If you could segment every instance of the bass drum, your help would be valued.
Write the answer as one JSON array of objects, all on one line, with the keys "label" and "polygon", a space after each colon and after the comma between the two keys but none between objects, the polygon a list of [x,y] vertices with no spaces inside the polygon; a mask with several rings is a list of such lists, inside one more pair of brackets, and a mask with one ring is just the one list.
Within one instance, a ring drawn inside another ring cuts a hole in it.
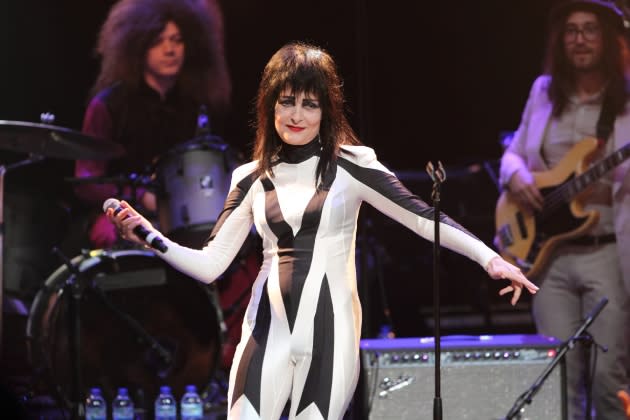
[{"label": "bass drum", "polygon": [[[214,289],[179,273],[148,250],[93,251],[88,255],[75,257],[71,262],[77,269],[74,274],[64,265],[55,271],[47,280],[33,302],[27,324],[27,341],[30,360],[34,368],[46,374],[49,385],[68,407],[72,399],[72,346],[69,340],[69,325],[76,320],[69,319],[69,302],[72,297],[65,286],[77,279],[80,292],[80,370],[84,394],[89,387],[101,386],[108,401],[113,401],[117,387],[127,386],[137,405],[144,405],[149,411],[161,385],[170,385],[175,395],[182,395],[187,384],[194,384],[202,391],[208,386],[221,353],[222,321]],[[157,352],[151,342],[159,344]],[[165,350],[170,360],[164,359]]]}]

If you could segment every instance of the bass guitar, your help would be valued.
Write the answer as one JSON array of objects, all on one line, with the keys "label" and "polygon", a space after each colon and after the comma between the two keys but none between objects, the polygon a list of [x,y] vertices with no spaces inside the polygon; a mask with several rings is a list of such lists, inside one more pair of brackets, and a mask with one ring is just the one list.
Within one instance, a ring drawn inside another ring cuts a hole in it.
[{"label": "bass guitar", "polygon": [[503,258],[519,267],[527,277],[535,278],[545,266],[553,250],[563,242],[584,235],[599,219],[599,214],[596,210],[585,211],[583,201],[588,195],[587,188],[630,156],[630,144],[627,144],[595,164],[591,165],[598,148],[598,140],[594,138],[587,138],[576,144],[552,170],[533,173],[534,181],[544,198],[543,210],[530,212],[522,208],[508,191],[503,191],[498,199],[495,215],[495,225],[496,229],[495,244]]}]

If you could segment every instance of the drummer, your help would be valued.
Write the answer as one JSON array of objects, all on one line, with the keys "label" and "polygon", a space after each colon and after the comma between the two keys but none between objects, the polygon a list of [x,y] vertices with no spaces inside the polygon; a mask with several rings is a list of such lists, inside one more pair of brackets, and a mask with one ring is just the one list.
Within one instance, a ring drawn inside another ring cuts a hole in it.
[{"label": "drummer", "polygon": [[[101,58],[101,69],[91,92],[93,96],[84,115],[83,133],[117,142],[124,146],[126,153],[123,158],[110,161],[78,160],[75,166],[75,177],[93,177],[95,182],[79,183],[75,190],[81,201],[94,210],[89,229],[89,244],[84,244],[92,248],[111,248],[119,239],[113,226],[104,216],[101,209],[102,203],[109,197],[122,195],[150,213],[156,211],[156,195],[139,183],[132,183],[132,174],[147,175],[154,160],[180,142],[193,138],[199,130],[199,121],[210,116],[215,117],[227,106],[230,94],[230,81],[223,51],[222,16],[216,0],[197,0],[184,2],[177,0],[122,0],[114,5],[101,29],[96,49]],[[125,174],[129,181],[116,184],[101,183],[111,176]]]}]

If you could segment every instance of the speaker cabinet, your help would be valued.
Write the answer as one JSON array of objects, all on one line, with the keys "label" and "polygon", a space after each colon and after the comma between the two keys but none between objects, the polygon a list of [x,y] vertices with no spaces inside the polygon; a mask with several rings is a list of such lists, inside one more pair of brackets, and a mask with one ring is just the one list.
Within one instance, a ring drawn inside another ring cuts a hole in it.
[{"label": "speaker cabinet", "polygon": [[[492,420],[505,418],[517,399],[533,385],[554,358],[561,343],[553,338],[537,335],[496,335],[492,336],[443,336],[441,342],[441,372],[440,376],[442,409],[442,418],[464,420]],[[433,338],[401,338],[397,339],[367,339],[361,341],[361,354],[362,372],[360,392],[361,396],[362,418],[372,420],[417,420],[432,419],[435,393],[435,351]],[[566,420],[566,389],[564,364],[562,360],[550,373],[529,404],[524,406],[519,419]]]}]

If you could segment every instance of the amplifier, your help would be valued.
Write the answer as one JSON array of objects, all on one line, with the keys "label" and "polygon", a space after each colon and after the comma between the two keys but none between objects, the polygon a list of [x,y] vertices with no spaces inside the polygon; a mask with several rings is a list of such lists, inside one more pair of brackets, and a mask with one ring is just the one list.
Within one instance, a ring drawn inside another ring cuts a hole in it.
[{"label": "amplifier", "polygon": [[[534,385],[556,355],[556,350],[562,344],[556,339],[539,335],[491,335],[485,336],[445,336],[441,338],[440,376],[442,409],[443,419],[474,420],[487,420],[504,419],[519,397]],[[435,393],[435,351],[433,338],[399,338],[395,339],[366,339],[361,341],[361,362],[362,366],[360,391],[362,418],[373,420],[417,420],[432,419]],[[543,385],[524,408],[519,419],[566,420],[566,389],[564,364],[562,360],[549,374]]]}]

